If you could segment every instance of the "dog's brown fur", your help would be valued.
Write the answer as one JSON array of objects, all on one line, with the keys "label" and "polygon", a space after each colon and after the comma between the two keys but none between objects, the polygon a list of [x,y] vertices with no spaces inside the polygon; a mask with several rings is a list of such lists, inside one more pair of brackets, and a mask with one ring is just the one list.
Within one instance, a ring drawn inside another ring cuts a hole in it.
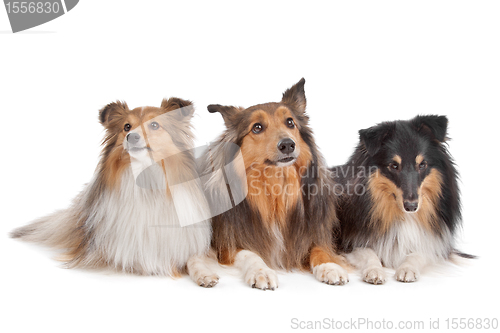
[{"label": "dog's brown fur", "polygon": [[[181,216],[176,209],[172,189],[169,183],[184,183],[197,175],[195,160],[190,151],[192,144],[191,120],[194,110],[191,102],[177,98],[163,99],[160,107],[141,107],[130,110],[126,103],[118,101],[107,105],[99,111],[99,120],[106,130],[101,157],[92,180],[75,199],[70,207],[39,219],[33,223],[12,231],[12,237],[65,250],[59,258],[70,268],[100,268],[105,266],[132,273],[177,276],[186,271],[188,260],[194,259],[190,274],[198,284],[209,287],[216,283],[217,278],[202,267],[201,259],[209,248],[210,238],[210,226],[207,220],[199,221],[196,226],[179,227]],[[184,186],[185,200],[191,200],[195,205],[186,204],[185,209],[209,217],[209,208],[200,185]],[[141,141],[141,147],[133,147],[127,136],[133,132]],[[134,164],[150,165],[134,176]],[[136,156],[130,151],[139,148],[145,154]]]},{"label": "dog's brown fur", "polygon": [[[246,168],[247,186],[249,191],[247,199],[254,210],[258,210],[265,223],[276,224],[281,228],[286,227],[286,218],[289,211],[297,205],[297,201],[300,200],[300,179],[306,171],[308,163],[311,159],[311,153],[309,148],[301,138],[297,127],[290,129],[285,126],[285,119],[292,117],[291,111],[286,107],[280,106],[274,113],[272,107],[268,111],[260,110],[254,111],[251,116],[251,124],[262,123],[267,129],[261,134],[253,134],[250,127],[248,130],[249,134],[243,138],[241,149],[242,154]],[[298,143],[301,154],[294,165],[284,168],[267,165],[264,161],[273,158],[269,152],[274,152],[276,146],[283,135],[286,135]],[[274,225],[267,225],[268,229]]]},{"label": "dog's brown fur", "polygon": [[[209,112],[221,112],[228,130],[219,139],[219,143],[230,142],[239,146],[245,163],[246,179],[241,179],[248,186],[248,194],[245,200],[232,209],[213,218],[212,223],[213,231],[212,244],[222,264],[232,264],[239,250],[249,250],[259,255],[269,267],[288,270],[297,269],[310,269],[327,262],[343,264],[343,260],[335,254],[333,235],[337,234],[338,222],[335,212],[335,196],[329,193],[333,188],[333,183],[326,173],[325,163],[314,142],[311,130],[308,125],[309,119],[305,112],[306,102],[304,91],[303,79],[284,93],[281,102],[256,105],[246,109],[239,107],[212,105],[208,106]],[[297,157],[293,165],[281,166],[273,162],[276,158],[278,141],[284,138],[291,138],[296,144]],[[213,156],[215,168],[222,166],[229,158],[222,153]],[[263,124],[264,129],[260,134],[252,133],[252,126],[257,123]],[[286,125],[287,118],[292,118],[295,125],[292,129]],[[217,193],[219,189],[211,188],[212,193]],[[206,170],[213,170],[213,166],[208,166]],[[318,193],[312,193],[315,185]]]},{"label": "dog's brown fur", "polygon": [[[104,180],[107,186],[112,187],[119,186],[120,180],[123,172],[130,164],[130,156],[123,148],[123,142],[128,132],[123,130],[123,125],[127,123],[131,125],[131,128],[141,127],[143,133],[147,134],[145,138],[148,147],[154,146],[160,148],[160,151],[154,150],[152,158],[156,161],[161,161],[169,156],[177,153],[180,151],[166,151],[164,150],[174,148],[173,139],[169,133],[162,128],[158,131],[154,131],[149,130],[146,124],[153,119],[162,119],[160,116],[168,112],[184,107],[192,107],[189,101],[185,101],[178,98],[169,98],[162,101],[160,108],[156,107],[140,107],[130,110],[125,102],[118,101],[110,104],[100,110],[99,119],[106,128],[108,134],[103,141],[104,148],[101,168]],[[174,119],[169,118],[170,122]]]},{"label": "dog's brown fur", "polygon": [[[383,234],[391,227],[393,222],[404,219],[404,209],[402,206],[402,191],[391,181],[384,176],[378,170],[371,175],[368,184],[368,191],[370,192],[373,203],[371,211],[371,223],[377,226],[380,233]],[[435,208],[441,194],[442,177],[439,171],[433,169],[422,183],[418,191],[420,201],[419,204],[420,208],[417,213],[418,219],[427,230],[440,229],[436,221],[437,212]]]}]

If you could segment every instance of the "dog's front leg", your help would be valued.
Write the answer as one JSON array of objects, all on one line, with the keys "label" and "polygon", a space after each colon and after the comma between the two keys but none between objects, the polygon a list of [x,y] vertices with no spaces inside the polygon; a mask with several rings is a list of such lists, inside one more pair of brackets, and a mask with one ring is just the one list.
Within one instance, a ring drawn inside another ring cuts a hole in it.
[{"label": "dog's front leg", "polygon": [[245,282],[254,288],[257,288],[263,290],[273,290],[278,287],[278,280],[276,272],[268,267],[262,259],[262,258],[255,253],[247,250],[241,250],[235,255],[234,265],[243,272]]},{"label": "dog's front leg", "polygon": [[212,271],[209,267],[209,263],[210,259],[206,254],[202,254],[200,255],[195,255],[189,258],[187,262],[187,269],[188,273],[192,280],[196,282],[200,286],[207,288],[210,288],[216,285],[219,281],[219,276]]},{"label": "dog's front leg", "polygon": [[311,250],[310,257],[310,264],[312,271],[313,275],[320,281],[332,285],[343,285],[349,282],[347,271],[339,264],[344,264],[344,259],[339,255],[335,255],[331,253],[331,251],[326,250],[320,247],[315,247]]},{"label": "dog's front leg", "polygon": [[362,277],[365,282],[377,285],[378,284],[382,284],[386,282],[386,274],[383,268],[380,260],[377,255],[372,249],[368,248],[356,248],[346,256],[348,260],[352,265],[361,270]]},{"label": "dog's front leg", "polygon": [[421,270],[427,263],[425,257],[417,253],[412,253],[407,256],[405,260],[396,270],[395,277],[398,281],[403,282],[413,282],[417,281],[420,275]]}]

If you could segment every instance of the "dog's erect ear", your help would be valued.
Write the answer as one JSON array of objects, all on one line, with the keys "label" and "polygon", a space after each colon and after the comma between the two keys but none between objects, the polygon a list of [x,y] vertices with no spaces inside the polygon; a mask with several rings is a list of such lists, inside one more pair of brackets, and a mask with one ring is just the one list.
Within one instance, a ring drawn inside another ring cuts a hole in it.
[{"label": "dog's erect ear", "polygon": [[414,118],[411,122],[420,134],[429,136],[433,139],[435,139],[441,142],[445,142],[446,139],[448,120],[446,116],[429,115],[427,116],[418,116]]},{"label": "dog's erect ear", "polygon": [[303,77],[302,79],[290,88],[285,91],[282,98],[282,103],[286,104],[290,106],[294,109],[302,113],[305,112],[306,106],[306,100],[304,88],[305,80]]},{"label": "dog's erect ear", "polygon": [[122,116],[126,116],[128,109],[129,111],[127,104],[124,102],[119,101],[108,104],[99,111],[99,120],[102,125],[106,127],[111,127],[114,121],[122,117]]},{"label": "dog's erect ear", "polygon": [[179,114],[180,115],[184,117],[192,117],[194,113],[194,107],[191,101],[178,98],[174,97],[172,97],[168,99],[163,99],[161,105],[162,108],[168,111],[171,111],[178,110]]},{"label": "dog's erect ear", "polygon": [[378,125],[365,129],[359,131],[360,140],[366,149],[369,155],[373,156],[379,151],[384,141],[391,137],[394,130],[394,124],[388,123],[383,123]]},{"label": "dog's erect ear", "polygon": [[211,113],[219,112],[222,116],[226,125],[226,127],[229,127],[235,124],[235,121],[236,117],[244,108],[240,107],[230,106],[224,106],[217,104],[212,104],[207,106],[208,111]]}]

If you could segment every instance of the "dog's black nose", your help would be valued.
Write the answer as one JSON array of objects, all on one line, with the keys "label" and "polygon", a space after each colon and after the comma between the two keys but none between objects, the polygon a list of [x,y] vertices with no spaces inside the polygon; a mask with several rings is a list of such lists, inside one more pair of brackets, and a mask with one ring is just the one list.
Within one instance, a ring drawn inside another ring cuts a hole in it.
[{"label": "dog's black nose", "polygon": [[127,136],[127,141],[131,144],[136,144],[140,139],[140,135],[136,133],[129,133]]},{"label": "dog's black nose", "polygon": [[404,201],[404,209],[408,212],[413,212],[417,211],[418,207],[418,200],[413,200],[415,201]]},{"label": "dog's black nose", "polygon": [[295,151],[295,143],[292,139],[288,138],[285,139],[281,140],[278,144],[278,150],[284,154],[289,154]]}]

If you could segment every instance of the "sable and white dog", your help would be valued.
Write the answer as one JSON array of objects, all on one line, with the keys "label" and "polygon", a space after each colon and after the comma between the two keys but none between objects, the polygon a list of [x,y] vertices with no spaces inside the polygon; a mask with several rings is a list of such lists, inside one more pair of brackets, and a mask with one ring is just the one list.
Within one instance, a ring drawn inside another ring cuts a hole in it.
[{"label": "sable and white dog", "polygon": [[10,236],[64,250],[63,259],[68,267],[110,267],[123,271],[140,274],[178,276],[187,269],[190,276],[201,286],[211,287],[217,284],[218,276],[209,269],[204,258],[209,248],[211,233],[209,209],[197,177],[195,162],[192,152],[193,140],[191,129],[191,120],[194,110],[191,102],[177,98],[164,99],[160,107],[141,107],[130,110],[125,102],[110,103],[99,112],[99,120],[106,130],[101,157],[92,180],[76,198],[71,206],[13,231]]},{"label": "sable and white dog", "polygon": [[[346,266],[343,258],[336,251],[334,244],[339,225],[335,210],[337,197],[328,194],[334,185],[327,172],[326,165],[315,143],[306,110],[306,101],[304,89],[305,80],[301,79],[297,84],[286,90],[281,101],[255,105],[246,109],[232,106],[208,105],[208,111],[221,113],[227,128],[203,158],[207,165],[205,173],[210,175],[206,184],[209,199],[221,198],[229,192],[233,207],[227,210],[220,204],[225,201],[221,199],[210,205],[217,210],[213,212],[212,225],[213,231],[212,246],[221,264],[233,265],[242,271],[246,283],[255,288],[272,291],[279,285],[275,269],[292,270],[298,269],[311,272],[319,281],[333,285],[342,285],[348,282],[347,271],[341,266]],[[225,171],[214,174],[213,170]]]}]

